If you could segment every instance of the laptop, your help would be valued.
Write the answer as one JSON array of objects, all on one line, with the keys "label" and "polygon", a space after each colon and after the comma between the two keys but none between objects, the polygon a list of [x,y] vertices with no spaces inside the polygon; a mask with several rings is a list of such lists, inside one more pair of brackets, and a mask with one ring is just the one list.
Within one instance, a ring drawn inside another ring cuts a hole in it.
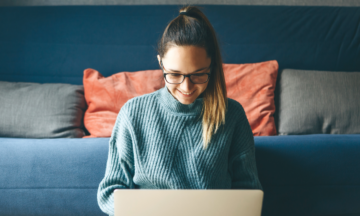
[{"label": "laptop", "polygon": [[263,198],[263,190],[237,190],[239,189],[223,190],[169,190],[133,189],[117,189],[114,193],[114,204],[115,216],[203,216],[260,216],[261,214]]}]

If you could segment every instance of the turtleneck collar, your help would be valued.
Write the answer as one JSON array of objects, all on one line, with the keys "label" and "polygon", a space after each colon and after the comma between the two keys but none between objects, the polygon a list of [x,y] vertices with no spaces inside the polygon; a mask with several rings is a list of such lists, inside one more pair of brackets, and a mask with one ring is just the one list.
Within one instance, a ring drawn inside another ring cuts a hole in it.
[{"label": "turtleneck collar", "polygon": [[199,115],[201,112],[203,105],[203,98],[199,97],[192,103],[187,105],[188,104],[183,104],[176,99],[174,97],[169,91],[165,85],[164,87],[159,90],[159,100],[160,102],[167,110],[176,114],[185,115]]}]

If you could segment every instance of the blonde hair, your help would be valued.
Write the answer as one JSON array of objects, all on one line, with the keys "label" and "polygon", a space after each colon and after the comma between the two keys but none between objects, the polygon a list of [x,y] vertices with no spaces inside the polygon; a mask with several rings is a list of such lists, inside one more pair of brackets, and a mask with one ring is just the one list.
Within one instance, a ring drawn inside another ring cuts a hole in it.
[{"label": "blonde hair", "polygon": [[202,130],[203,148],[206,149],[211,141],[212,136],[219,130],[221,124],[225,124],[225,116],[228,104],[227,101],[227,94],[220,50],[214,29],[205,15],[201,11],[200,9],[194,6],[185,6],[179,10],[180,14],[167,25],[158,45],[158,53],[162,59],[171,46],[183,46],[190,45],[205,48],[207,54],[211,59],[211,72],[209,82],[207,87],[203,93],[202,122]]}]

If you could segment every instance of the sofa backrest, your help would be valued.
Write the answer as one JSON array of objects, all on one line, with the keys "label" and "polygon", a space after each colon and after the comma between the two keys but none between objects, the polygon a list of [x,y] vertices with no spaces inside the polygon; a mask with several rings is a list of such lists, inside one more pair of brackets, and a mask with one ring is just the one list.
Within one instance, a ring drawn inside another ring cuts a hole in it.
[{"label": "sofa backrest", "polygon": [[[48,6],[26,7],[0,7],[0,81],[14,81],[82,84],[83,71],[87,68],[95,68],[105,76],[124,71],[134,71],[150,69],[159,69],[156,57],[156,47],[163,31],[169,21],[178,15],[179,6],[169,5],[147,5],[143,6],[60,6],[56,7]],[[202,9],[209,18],[217,33],[222,51],[224,63],[252,63],[276,59],[279,63],[279,71],[285,68],[312,70],[343,71],[360,71],[360,7],[287,6],[265,6],[203,5]],[[275,100],[278,96],[276,91]]]},{"label": "sofa backrest", "polygon": [[[59,82],[63,83],[82,84],[83,70],[90,67],[98,70],[106,76],[121,71],[132,71],[159,68],[156,57],[156,45],[167,23],[178,14],[179,6],[65,6],[53,7],[0,7],[0,75],[0,80],[7,81]],[[360,7],[311,7],[289,6],[201,6],[217,32],[222,49],[223,58],[225,63],[250,63],[276,59],[279,63],[280,69],[285,68],[339,71],[360,71]]]}]

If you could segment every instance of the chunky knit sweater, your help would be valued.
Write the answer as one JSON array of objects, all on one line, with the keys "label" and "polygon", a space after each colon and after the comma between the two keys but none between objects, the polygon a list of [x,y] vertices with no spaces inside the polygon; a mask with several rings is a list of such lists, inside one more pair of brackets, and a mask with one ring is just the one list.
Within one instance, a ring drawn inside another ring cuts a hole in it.
[{"label": "chunky knit sweater", "polygon": [[197,98],[192,104],[186,105],[181,103],[174,98],[166,86],[158,91],[131,99],[120,109],[109,143],[109,150],[105,176],[99,185],[97,199],[101,210],[110,215],[114,215],[114,205],[113,190],[127,188],[152,189],[262,189],[258,177],[255,159],[255,152],[253,135],[244,111],[241,105],[234,100],[228,98],[228,108],[225,119],[225,123],[220,128],[217,133],[213,135],[207,149],[203,150],[202,133],[202,117],[201,112],[204,98]]}]

